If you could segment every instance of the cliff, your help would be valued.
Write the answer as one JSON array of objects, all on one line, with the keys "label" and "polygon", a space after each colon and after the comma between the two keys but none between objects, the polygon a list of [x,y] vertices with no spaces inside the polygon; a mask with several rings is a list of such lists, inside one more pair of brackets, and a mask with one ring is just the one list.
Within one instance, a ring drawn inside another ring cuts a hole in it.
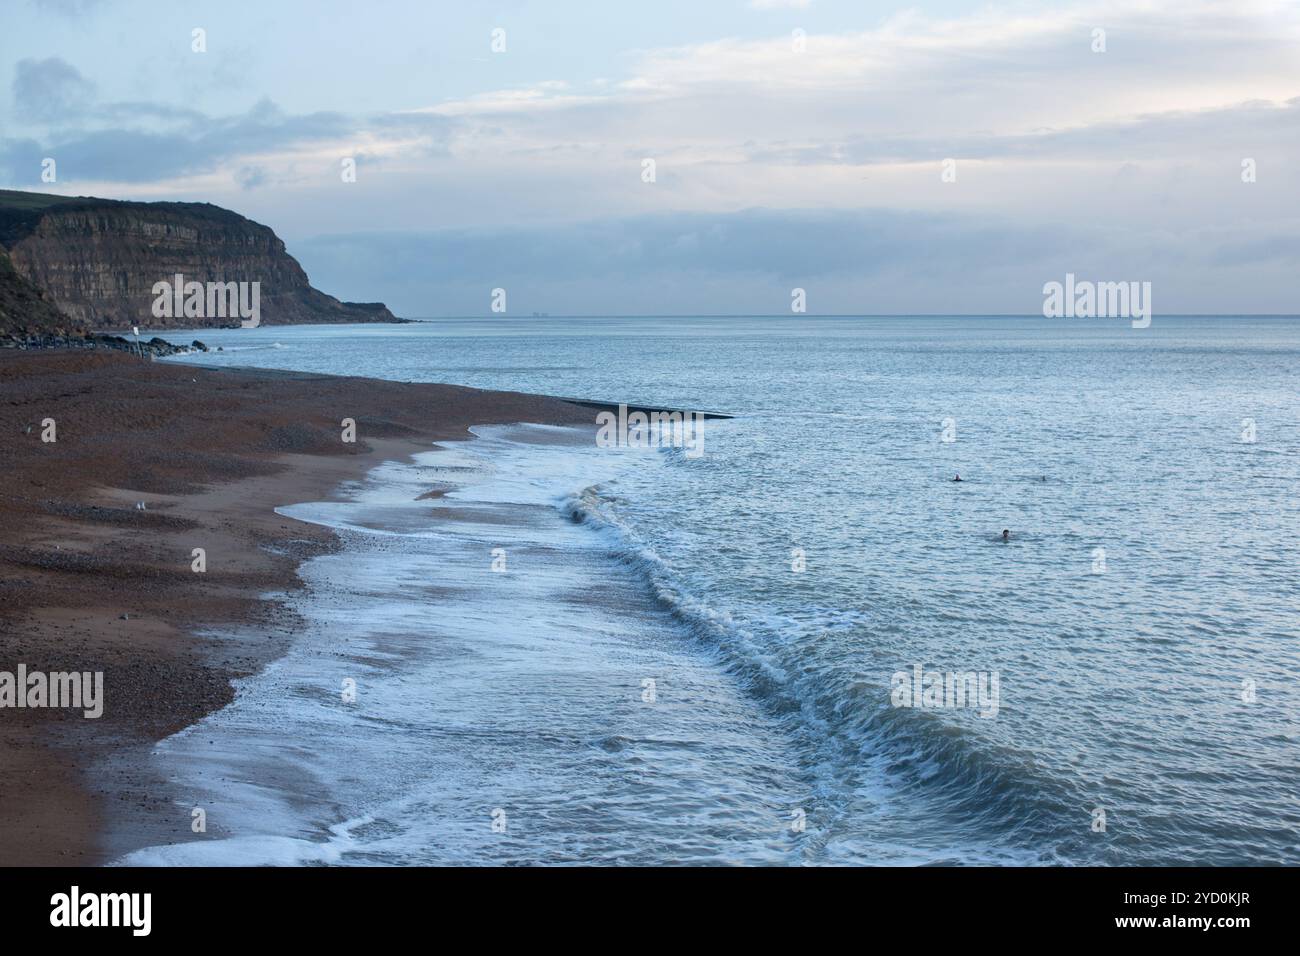
[{"label": "cliff", "polygon": [[209,203],[131,202],[0,190],[0,331],[62,328],[87,330],[122,329],[135,325],[150,329],[238,326],[240,318],[203,315],[156,317],[153,311],[155,283],[183,274],[185,282],[260,283],[260,320],[262,324],[377,322],[399,322],[382,303],[347,303],[312,288],[304,271],[270,228]]},{"label": "cliff", "polygon": [[77,323],[60,311],[47,295],[17,272],[4,251],[0,248],[0,334],[17,333],[63,333],[77,327]]}]

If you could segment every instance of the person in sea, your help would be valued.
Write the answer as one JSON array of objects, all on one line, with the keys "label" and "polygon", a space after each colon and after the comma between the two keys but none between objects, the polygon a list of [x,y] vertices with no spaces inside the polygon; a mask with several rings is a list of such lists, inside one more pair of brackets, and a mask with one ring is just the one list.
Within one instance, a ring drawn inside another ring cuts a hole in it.
[{"label": "person in sea", "polygon": [[963,480],[959,474],[955,474],[955,477],[951,480],[955,482],[960,482]]},{"label": "person in sea", "polygon": [[1002,542],[1008,542],[1010,535],[1009,529],[1002,529]]}]

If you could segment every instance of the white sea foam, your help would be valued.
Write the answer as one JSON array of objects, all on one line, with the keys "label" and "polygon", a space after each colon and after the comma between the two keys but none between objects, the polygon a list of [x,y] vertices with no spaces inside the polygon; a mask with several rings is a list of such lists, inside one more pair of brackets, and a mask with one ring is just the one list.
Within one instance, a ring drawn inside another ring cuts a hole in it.
[{"label": "white sea foam", "polygon": [[[140,849],[122,863],[391,863],[792,861],[801,851],[788,826],[790,808],[807,803],[794,755],[776,723],[687,637],[597,533],[565,519],[557,505],[572,490],[609,479],[643,460],[592,447],[589,435],[524,426],[475,429],[476,439],[375,469],[344,501],[294,505],[281,513],[339,529],[346,547],[303,566],[307,592],[294,602],[308,629],[287,655],[242,685],[235,703],[158,746],[154,759],[175,785],[178,808],[205,807],[209,831],[178,845]],[[440,499],[417,500],[431,482],[461,483]],[[492,571],[492,549],[505,547],[505,572]],[[343,702],[340,689],[348,678],[356,683],[356,702]],[[654,702],[643,699],[652,680]]]},{"label": "white sea foam", "polygon": [[[610,526],[584,525],[588,562],[572,569],[593,615],[608,614],[622,580],[650,582],[661,623],[619,622],[651,643],[685,631],[691,660],[710,660],[759,707],[758,735],[776,735],[795,756],[795,777],[815,795],[800,861],[873,862],[1028,860],[1090,864],[1286,864],[1296,856],[1293,741],[1300,710],[1288,690],[1300,677],[1292,577],[1300,556],[1288,495],[1300,479],[1300,399],[1291,384],[1300,347],[1300,318],[1166,318],[1138,338],[1122,323],[1000,317],[578,318],[525,319],[501,316],[396,327],[291,327],[203,332],[208,345],[282,342],[291,348],[227,356],[227,362],[712,408],[741,416],[709,427],[707,453],[695,461],[662,449],[613,476],[595,470],[563,491],[585,489]],[[916,662],[943,670],[998,670],[1004,697],[997,719],[889,707],[890,675]],[[536,535],[550,525],[507,501],[536,490],[519,481],[500,506],[452,496],[442,506],[465,520],[447,548],[479,549],[511,540],[510,514]],[[330,517],[356,528],[371,549],[412,547],[424,532],[424,515],[389,509],[377,517],[346,507]],[[480,590],[506,615],[522,608],[559,622],[522,582]],[[1099,839],[1086,812],[1100,803],[1124,809],[1124,828]],[[616,552],[623,569],[612,574],[595,553]],[[1243,418],[1257,423],[1255,442],[1241,440]],[[472,614],[459,600],[437,620]],[[567,537],[532,549],[555,557]],[[1107,571],[1095,573],[1095,549],[1105,547]],[[802,574],[791,567],[794,548],[807,557]],[[941,438],[950,417],[956,441]]]}]

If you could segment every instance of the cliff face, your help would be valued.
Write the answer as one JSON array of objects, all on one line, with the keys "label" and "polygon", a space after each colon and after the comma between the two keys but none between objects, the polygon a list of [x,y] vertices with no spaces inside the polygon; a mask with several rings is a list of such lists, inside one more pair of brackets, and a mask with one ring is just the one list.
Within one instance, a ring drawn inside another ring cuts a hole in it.
[{"label": "cliff face", "polygon": [[45,293],[18,273],[5,253],[0,248],[0,335],[15,333],[62,333],[77,328],[77,323],[60,311]]},{"label": "cliff face", "polygon": [[156,317],[153,312],[155,282],[171,282],[181,273],[185,282],[260,282],[260,321],[265,324],[373,322],[398,321],[382,303],[346,303],[312,288],[304,271],[271,229],[220,207],[197,203],[140,203],[0,191],[0,252],[6,253],[15,275],[40,291],[71,320],[71,326],[87,329],[123,329],[136,324],[147,329],[238,326],[239,317],[189,316]]}]

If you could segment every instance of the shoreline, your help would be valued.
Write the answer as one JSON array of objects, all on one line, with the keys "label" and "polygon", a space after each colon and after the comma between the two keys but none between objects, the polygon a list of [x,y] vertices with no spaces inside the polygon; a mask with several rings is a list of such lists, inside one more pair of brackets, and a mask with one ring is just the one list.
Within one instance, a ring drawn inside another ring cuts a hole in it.
[{"label": "shoreline", "polygon": [[[585,515],[599,515],[598,488],[633,475],[644,491],[673,463],[661,456],[610,456],[590,441],[591,429],[521,424],[480,428],[405,462],[388,460],[335,498],[281,510],[338,532],[342,550],[308,560],[299,571],[307,588],[287,597],[302,629],[275,663],[243,683],[233,703],[155,747],[145,767],[165,798],[137,829],[129,806],[112,820],[127,842],[113,858],[127,866],[407,866],[702,862],[790,863],[801,853],[773,822],[808,798],[794,748],[775,716],[708,652],[621,545]],[[423,489],[435,482],[456,490],[449,502],[421,501]],[[663,684],[664,707],[645,707],[646,676]],[[204,834],[185,831],[194,807],[207,814]],[[682,819],[708,819],[728,807],[710,827],[681,827]],[[605,838],[588,847],[579,835],[591,826]],[[580,825],[570,810],[587,807]]]},{"label": "shoreline", "polygon": [[[494,423],[591,424],[591,410],[548,397],[447,386],[151,362],[99,352],[16,351],[0,357],[0,425],[10,437],[13,461],[0,496],[0,550],[4,595],[0,623],[6,636],[0,670],[103,671],[104,715],[95,721],[61,710],[0,709],[0,800],[8,810],[0,826],[0,865],[100,864],[118,856],[123,847],[105,845],[108,817],[158,843],[162,795],[146,786],[148,775],[139,760],[155,743],[226,705],[235,696],[231,680],[257,673],[289,647],[296,621],[283,603],[263,596],[300,588],[297,570],[305,559],[337,548],[334,532],[276,514],[275,507],[330,498],[344,482],[360,479],[376,464],[430,450],[434,441],[465,437],[469,426]],[[209,632],[233,625],[262,639],[216,640]],[[355,420],[356,443],[344,443],[339,422]],[[194,572],[193,548],[204,548],[206,571]],[[55,420],[55,442],[42,442],[43,421]]]}]

